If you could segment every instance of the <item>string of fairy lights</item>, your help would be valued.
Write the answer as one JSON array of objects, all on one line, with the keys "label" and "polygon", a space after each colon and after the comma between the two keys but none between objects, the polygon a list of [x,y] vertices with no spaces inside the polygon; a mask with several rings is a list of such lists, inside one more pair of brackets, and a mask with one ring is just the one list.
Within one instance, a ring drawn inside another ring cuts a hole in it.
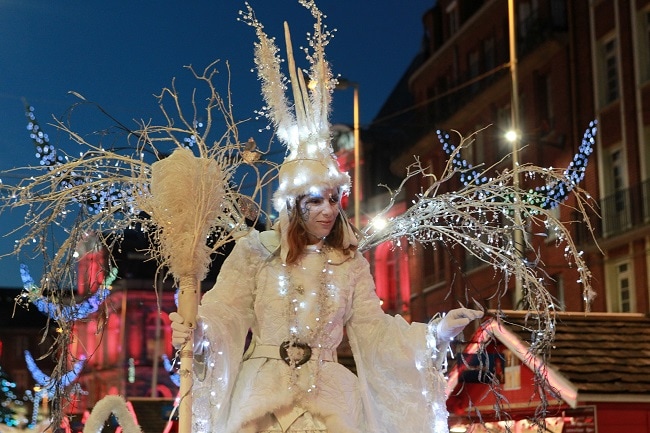
[{"label": "string of fairy lights", "polygon": [[16,414],[12,407],[14,405],[21,405],[22,401],[19,400],[15,392],[17,386],[15,382],[11,381],[7,374],[0,365],[0,423],[12,427],[17,427],[21,422],[16,418]]},{"label": "string of fairy lights", "polygon": [[30,303],[36,306],[39,311],[54,320],[64,320],[68,322],[84,319],[97,311],[101,305],[111,293],[111,286],[113,282],[117,277],[118,272],[117,268],[111,268],[108,274],[97,290],[86,299],[73,305],[62,305],[55,303],[40,295],[40,289],[35,283],[26,264],[20,264],[20,272],[24,290],[17,299],[18,303]]},{"label": "string of fairy lights", "polygon": [[[70,161],[69,155],[62,155],[50,141],[49,136],[41,127],[36,117],[34,106],[25,104],[25,114],[28,120],[27,129],[36,151],[35,156],[38,160],[40,166],[48,168],[57,182],[59,189],[64,189],[88,185],[88,189],[82,195],[77,195],[76,199],[92,215],[101,214],[109,209],[113,212],[120,212],[133,214],[139,211],[133,204],[133,194],[136,193],[130,185],[117,183],[108,179],[113,175],[132,168],[123,166],[123,161],[104,158],[95,161],[94,170],[74,171],[67,172],[61,170],[62,165]],[[180,141],[183,147],[192,149],[197,146],[197,135],[189,134]],[[92,155],[97,151],[92,150],[81,153],[77,159],[81,160]],[[194,120],[194,128],[199,129],[203,127],[202,123]],[[108,180],[102,182],[102,177]]]},{"label": "string of fairy lights", "polygon": [[[576,186],[581,182],[585,175],[589,157],[593,152],[597,130],[597,120],[592,120],[584,132],[578,151],[564,172],[565,180],[552,182],[536,187],[521,198],[544,209],[553,209],[566,199]],[[451,143],[451,138],[448,132],[438,129],[436,133],[446,155],[451,158],[451,163],[457,171],[461,182],[465,187],[471,184],[480,185],[487,183],[490,178],[481,175],[481,171],[475,169],[472,164],[462,157],[461,150]]]},{"label": "string of fairy lights", "polygon": [[29,351],[25,349],[24,354],[27,367],[36,383],[35,391],[32,397],[33,403],[33,408],[32,417],[30,425],[32,427],[36,425],[38,421],[38,416],[41,405],[41,401],[45,398],[52,399],[56,393],[66,389],[76,381],[84,366],[87,358],[83,355],[75,362],[71,369],[59,378],[55,379],[42,371],[37,365],[33,357]]}]

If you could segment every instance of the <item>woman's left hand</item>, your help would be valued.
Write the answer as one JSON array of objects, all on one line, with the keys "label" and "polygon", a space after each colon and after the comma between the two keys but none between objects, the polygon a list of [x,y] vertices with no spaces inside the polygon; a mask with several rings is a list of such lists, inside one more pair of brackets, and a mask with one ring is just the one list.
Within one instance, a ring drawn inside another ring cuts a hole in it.
[{"label": "woman's left hand", "polygon": [[447,341],[451,341],[455,337],[473,320],[483,317],[483,312],[478,310],[474,310],[466,308],[460,308],[449,311],[438,324],[438,330],[437,334],[439,339]]}]

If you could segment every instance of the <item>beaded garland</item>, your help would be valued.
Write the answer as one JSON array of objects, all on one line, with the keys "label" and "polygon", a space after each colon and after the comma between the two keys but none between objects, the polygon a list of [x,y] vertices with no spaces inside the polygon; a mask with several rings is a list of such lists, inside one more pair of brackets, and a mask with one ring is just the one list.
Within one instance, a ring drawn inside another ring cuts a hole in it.
[{"label": "beaded garland", "polygon": [[[332,321],[326,318],[331,317],[334,310],[338,291],[336,287],[331,281],[331,260],[327,257],[332,248],[321,243],[309,246],[298,264],[283,264],[281,273],[279,277],[279,294],[287,299],[287,321],[289,340],[289,354],[292,359],[301,358],[303,349],[299,346],[306,344],[312,349],[318,349],[318,358],[314,364],[310,378],[307,392],[315,391],[320,365],[323,361],[321,355],[321,350],[327,341],[327,325],[332,325]],[[300,278],[298,273],[308,276],[312,272],[319,272],[317,284],[310,288],[304,278]],[[297,376],[301,366],[292,361],[289,365],[292,371],[291,386],[296,384]],[[324,349],[330,349],[332,344],[326,344]],[[310,316],[314,319],[309,320]]]}]

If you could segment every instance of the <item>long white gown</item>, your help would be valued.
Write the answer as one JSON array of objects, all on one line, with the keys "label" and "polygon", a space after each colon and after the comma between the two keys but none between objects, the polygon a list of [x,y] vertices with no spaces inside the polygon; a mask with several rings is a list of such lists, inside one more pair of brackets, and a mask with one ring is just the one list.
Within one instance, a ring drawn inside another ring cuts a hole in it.
[{"label": "long white gown", "polygon": [[[447,432],[447,412],[444,406],[446,381],[441,370],[446,343],[432,344],[427,325],[422,323],[408,324],[402,317],[386,315],[381,309],[367,261],[359,252],[346,256],[342,252],[325,247],[310,249],[295,266],[282,265],[279,254],[272,254],[278,242],[276,232],[252,232],[240,239],[223,265],[215,286],[203,296],[199,311],[204,326],[205,358],[198,357],[193,388],[193,432],[255,433],[270,431],[350,433]],[[310,345],[312,352],[311,359],[298,367],[290,365],[278,356],[265,357],[284,342],[297,340]],[[357,376],[332,359],[346,328],[357,369]],[[255,349],[250,349],[243,355],[246,337],[250,328]]]}]

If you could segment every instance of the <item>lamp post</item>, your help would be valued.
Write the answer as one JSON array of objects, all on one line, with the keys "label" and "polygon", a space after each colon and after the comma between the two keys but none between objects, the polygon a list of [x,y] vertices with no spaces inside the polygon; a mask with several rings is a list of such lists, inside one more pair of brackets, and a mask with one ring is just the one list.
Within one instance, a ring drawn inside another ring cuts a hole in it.
[{"label": "lamp post", "polygon": [[361,185],[360,174],[361,170],[360,165],[360,145],[359,106],[359,84],[343,78],[339,78],[336,88],[342,90],[352,87],[353,89],[353,127],[354,149],[354,165],[353,188],[354,223],[355,227],[360,228],[360,205]]},{"label": "lamp post", "polygon": [[[506,138],[511,142],[512,148],[513,187],[517,192],[519,185],[519,177],[518,170],[519,166],[518,149],[521,134],[519,130],[519,107],[518,88],[517,65],[515,17],[514,0],[508,0],[509,43],[509,53],[510,59],[509,66],[511,78],[511,129]],[[514,243],[516,259],[523,260],[523,234],[521,228],[522,224],[520,212],[516,211],[514,217],[515,228],[514,229]],[[522,279],[515,275],[515,288],[513,296],[513,306],[515,309],[523,297]],[[519,201],[520,198],[515,191],[514,200]]]}]

